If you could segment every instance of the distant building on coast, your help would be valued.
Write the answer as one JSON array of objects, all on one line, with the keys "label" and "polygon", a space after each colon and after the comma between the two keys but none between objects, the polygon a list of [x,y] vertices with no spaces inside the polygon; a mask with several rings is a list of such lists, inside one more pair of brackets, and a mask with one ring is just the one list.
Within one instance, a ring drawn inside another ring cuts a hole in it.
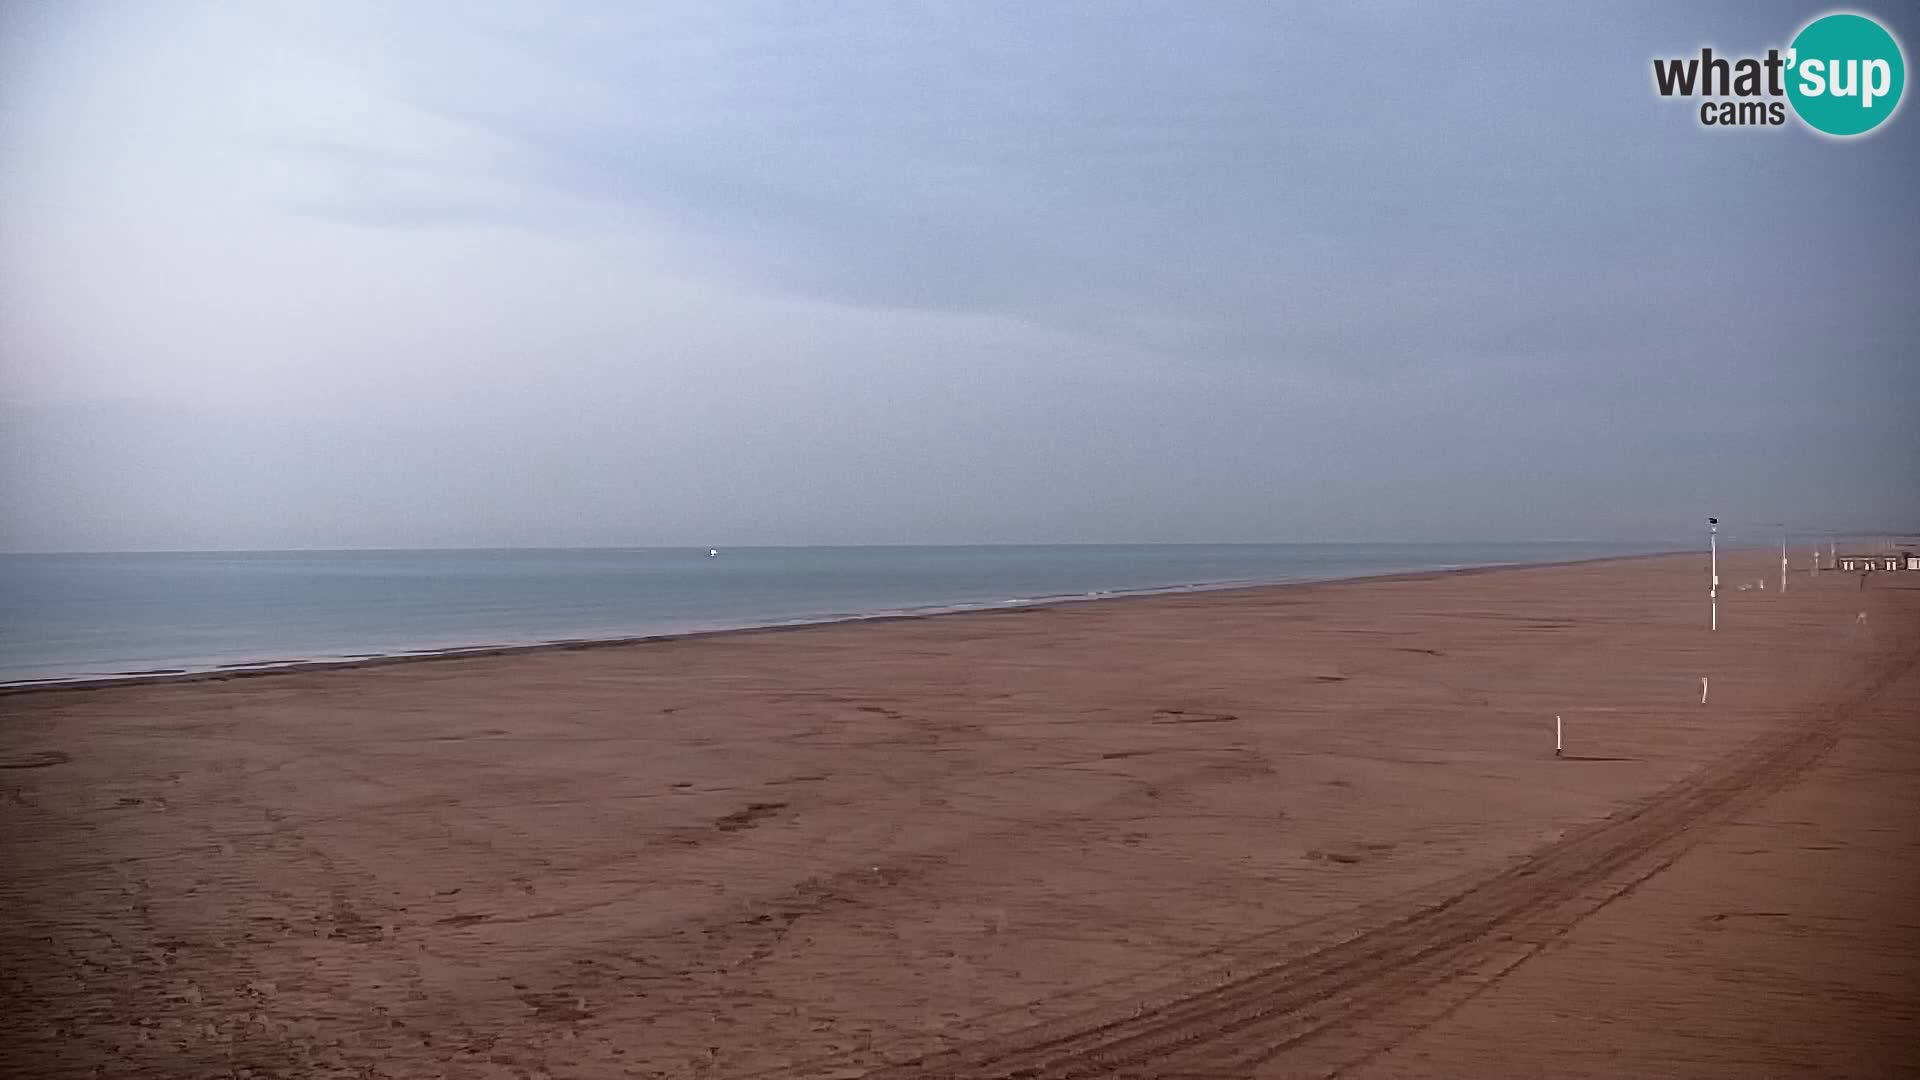
[{"label": "distant building on coast", "polygon": [[1920,571],[1920,554],[1909,551],[1903,551],[1898,553],[1873,555],[1859,554],[1838,557],[1838,569],[1845,571]]}]

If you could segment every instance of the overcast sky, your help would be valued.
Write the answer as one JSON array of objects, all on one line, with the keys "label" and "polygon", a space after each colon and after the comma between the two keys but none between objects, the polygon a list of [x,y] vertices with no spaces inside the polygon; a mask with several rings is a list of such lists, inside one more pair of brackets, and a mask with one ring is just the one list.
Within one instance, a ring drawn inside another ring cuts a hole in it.
[{"label": "overcast sky", "polygon": [[[1835,142],[1798,127],[1718,132],[1652,90],[1652,57],[1782,47],[1820,5],[1477,6],[1410,3],[907,4],[93,3],[0,4],[0,548],[16,550],[426,546],[1679,537],[1707,516],[1825,528],[1911,528],[1920,495],[1920,119],[1911,103],[1871,137]],[[1882,3],[1875,13],[1916,53],[1911,9]]]}]

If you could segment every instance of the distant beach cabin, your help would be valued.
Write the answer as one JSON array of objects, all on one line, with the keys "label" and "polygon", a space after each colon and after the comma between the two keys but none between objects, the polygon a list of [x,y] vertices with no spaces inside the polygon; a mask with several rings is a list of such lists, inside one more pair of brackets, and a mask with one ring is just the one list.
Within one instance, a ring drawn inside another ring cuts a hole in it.
[{"label": "distant beach cabin", "polygon": [[1841,556],[1838,560],[1840,571],[1897,571],[1903,568],[1910,570],[1920,570],[1920,555],[1904,552],[1896,555],[1861,555]]},{"label": "distant beach cabin", "polygon": [[1912,552],[1902,552],[1901,558],[1904,563],[1904,568],[1909,571],[1920,571],[1920,554]]}]

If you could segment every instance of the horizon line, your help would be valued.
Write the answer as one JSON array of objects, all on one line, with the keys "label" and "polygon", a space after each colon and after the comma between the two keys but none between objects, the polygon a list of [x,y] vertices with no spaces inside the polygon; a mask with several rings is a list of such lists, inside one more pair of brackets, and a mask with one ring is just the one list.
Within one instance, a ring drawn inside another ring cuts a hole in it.
[{"label": "horizon line", "polygon": [[[191,548],[132,548],[12,549],[0,550],[0,556],[158,555],[206,555],[503,552],[642,552],[771,550],[1029,548],[1085,548],[1108,547],[1151,548],[1317,546],[1471,546],[1505,544],[1681,545],[1683,549],[1694,546],[1689,538],[1602,538],[1584,537],[1508,538],[1462,539],[1384,539],[1129,541],[1030,541],[813,543],[586,545],[454,545]],[[1920,538],[1920,534],[1888,533],[1834,533],[1836,537],[1857,538],[1869,535]]]}]

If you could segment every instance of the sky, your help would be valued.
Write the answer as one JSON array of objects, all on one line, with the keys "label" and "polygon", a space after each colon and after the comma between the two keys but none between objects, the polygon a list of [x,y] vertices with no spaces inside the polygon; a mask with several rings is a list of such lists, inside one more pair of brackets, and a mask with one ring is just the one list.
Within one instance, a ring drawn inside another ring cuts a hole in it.
[{"label": "sky", "polygon": [[[1707,516],[1821,531],[1920,530],[1920,117],[1910,103],[1871,136],[1834,141],[1802,127],[1714,130],[1652,88],[1654,56],[1764,53],[1826,8],[1808,4],[1432,5],[1411,2],[603,4],[76,1],[0,4],[0,550],[1676,538],[1695,536]],[[1875,14],[1916,54],[1914,9],[1883,4]]]}]

